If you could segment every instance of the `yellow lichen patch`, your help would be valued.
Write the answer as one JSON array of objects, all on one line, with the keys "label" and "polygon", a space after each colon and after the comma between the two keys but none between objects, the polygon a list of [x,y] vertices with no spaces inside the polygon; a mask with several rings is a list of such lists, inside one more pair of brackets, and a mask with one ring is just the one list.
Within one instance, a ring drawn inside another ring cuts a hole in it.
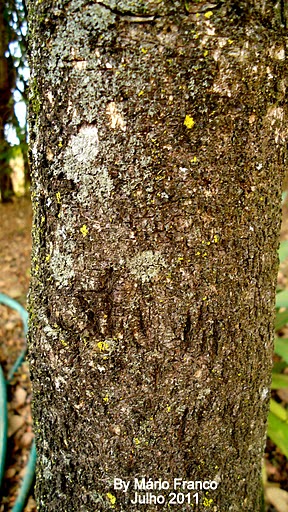
[{"label": "yellow lichen patch", "polygon": [[97,345],[100,351],[107,351],[109,348],[109,344],[106,342],[98,342]]},{"label": "yellow lichen patch", "polygon": [[81,234],[82,232],[83,237],[86,237],[88,233],[88,229],[86,225],[83,225],[80,229]]},{"label": "yellow lichen patch", "polygon": [[106,495],[110,502],[113,507],[114,507],[115,501],[116,503],[116,498],[113,494],[109,493],[106,494]]},{"label": "yellow lichen patch", "polygon": [[213,14],[213,12],[212,11],[207,11],[204,15],[208,20]]},{"label": "yellow lichen patch", "polygon": [[194,126],[195,122],[191,116],[187,115],[185,116],[184,125],[189,129],[190,129]]},{"label": "yellow lichen patch", "polygon": [[212,506],[211,505],[213,504],[213,499],[209,499],[206,497],[204,497],[203,502],[203,506],[208,508]]}]

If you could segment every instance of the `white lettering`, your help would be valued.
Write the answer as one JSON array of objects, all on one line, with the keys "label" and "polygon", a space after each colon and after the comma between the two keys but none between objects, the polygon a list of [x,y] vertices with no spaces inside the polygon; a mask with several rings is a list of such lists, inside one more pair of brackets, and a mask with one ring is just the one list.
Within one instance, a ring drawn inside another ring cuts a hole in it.
[{"label": "white lettering", "polygon": [[179,487],[181,486],[181,482],[182,482],[180,478],[174,478],[174,490],[175,490]]},{"label": "white lettering", "polygon": [[135,489],[144,490],[146,489],[146,485],[145,478],[143,478],[140,480],[137,479],[139,478],[135,478],[134,481],[134,487]]},{"label": "white lettering", "polygon": [[149,479],[146,484],[145,489],[150,490],[152,490],[154,488],[154,484],[152,480],[150,479]]},{"label": "white lettering", "polygon": [[135,491],[134,498],[135,499],[130,500],[133,505],[136,504],[163,504],[165,501],[165,497],[162,495],[157,495],[150,493],[140,494],[136,492]]},{"label": "white lettering", "polygon": [[157,486],[160,491],[161,489],[161,480],[155,480],[154,485],[154,489],[157,489]]},{"label": "white lettering", "polygon": [[114,489],[117,490],[122,490],[126,493],[128,490],[130,483],[130,481],[125,482],[125,481],[119,478],[114,478]]}]

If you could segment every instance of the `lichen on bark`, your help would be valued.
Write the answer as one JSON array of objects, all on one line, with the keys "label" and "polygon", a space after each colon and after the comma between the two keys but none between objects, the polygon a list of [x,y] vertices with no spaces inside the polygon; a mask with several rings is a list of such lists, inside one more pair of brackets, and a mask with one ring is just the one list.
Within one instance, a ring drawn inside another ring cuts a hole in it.
[{"label": "lichen on bark", "polygon": [[[267,413],[273,339],[273,318],[282,178],[285,164],[285,136],[287,129],[287,108],[285,97],[287,68],[282,30],[270,16],[271,4],[259,11],[253,2],[244,2],[236,9],[233,2],[219,3],[208,9],[200,3],[164,1],[132,2],[73,0],[66,2],[44,0],[30,7],[30,60],[41,108],[30,115],[33,168],[34,235],[29,353],[34,394],[34,414],[39,458],[37,488],[39,511],[103,510],[132,511],[140,508],[129,501],[133,495],[115,491],[114,479],[150,478],[216,481],[218,489],[200,494],[200,511],[210,506],[213,512],[261,511],[260,473]],[[168,501],[163,505],[141,505],[141,510],[169,510]],[[192,509],[187,502],[180,510]]]}]

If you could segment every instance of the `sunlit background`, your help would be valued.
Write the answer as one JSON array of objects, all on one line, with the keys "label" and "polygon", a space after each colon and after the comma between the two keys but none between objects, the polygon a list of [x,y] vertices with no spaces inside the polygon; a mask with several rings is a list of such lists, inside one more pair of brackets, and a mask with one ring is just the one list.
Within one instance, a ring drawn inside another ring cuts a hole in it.
[{"label": "sunlit background", "polygon": [[1,199],[3,203],[11,201],[12,197],[29,191],[30,178],[27,154],[28,131],[27,118],[28,85],[29,73],[27,59],[27,14],[24,0],[2,0],[0,4],[0,123],[0,189]]}]

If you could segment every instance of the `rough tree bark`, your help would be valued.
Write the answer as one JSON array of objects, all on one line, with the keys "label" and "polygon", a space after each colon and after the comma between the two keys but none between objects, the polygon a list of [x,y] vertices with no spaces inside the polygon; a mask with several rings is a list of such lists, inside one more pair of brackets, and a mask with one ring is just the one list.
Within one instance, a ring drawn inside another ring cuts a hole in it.
[{"label": "rough tree bark", "polygon": [[[32,281],[30,295],[30,359],[34,396],[34,415],[38,454],[37,491],[39,511],[104,511],[169,510],[260,511],[262,496],[260,473],[265,437],[273,341],[273,318],[281,192],[285,158],[284,136],[287,126],[285,38],[286,16],[282,1],[201,2],[162,0],[56,0],[30,1],[31,137],[33,164],[34,241]],[[183,502],[170,503],[174,477],[190,482]],[[131,483],[127,494],[115,478]],[[137,490],[137,479],[146,478],[146,485]]]}]

